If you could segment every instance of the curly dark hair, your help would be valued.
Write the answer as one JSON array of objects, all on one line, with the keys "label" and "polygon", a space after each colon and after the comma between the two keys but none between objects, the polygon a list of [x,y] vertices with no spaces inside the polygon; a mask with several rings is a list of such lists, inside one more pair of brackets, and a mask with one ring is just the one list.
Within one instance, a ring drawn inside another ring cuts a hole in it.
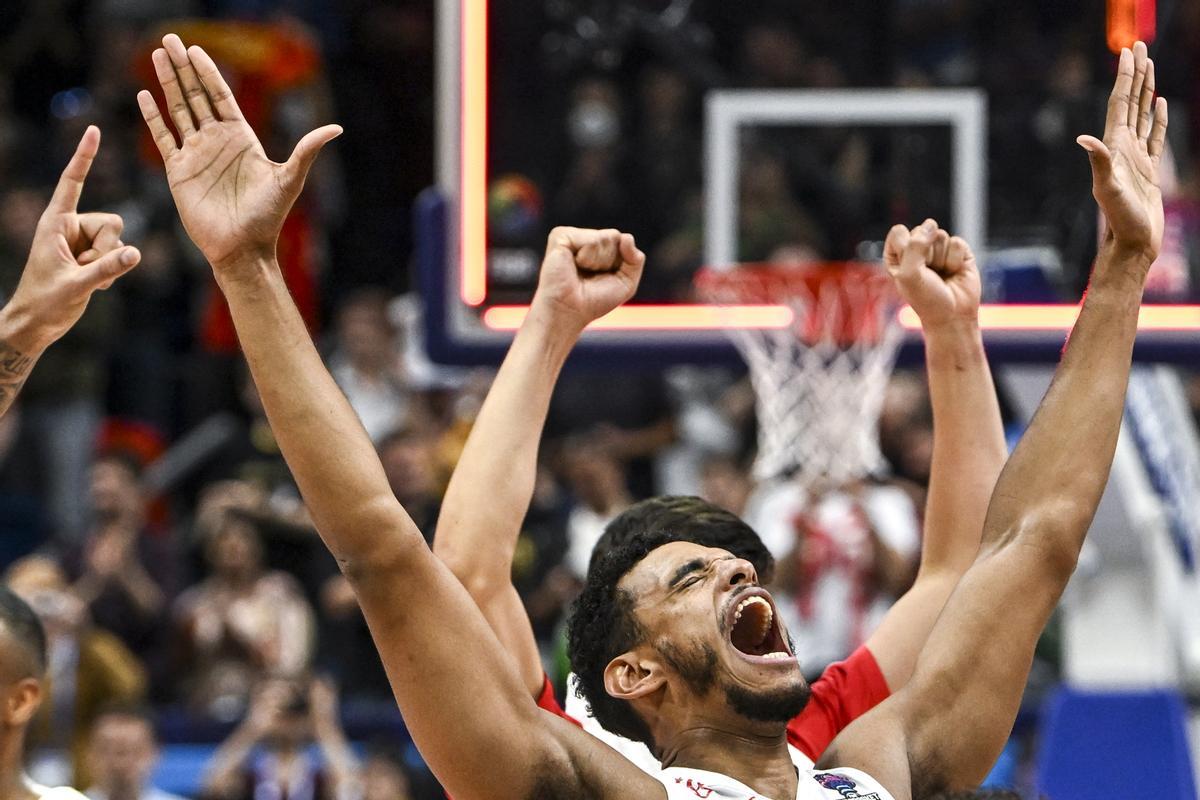
[{"label": "curly dark hair", "polygon": [[661,533],[671,537],[669,541],[679,540],[725,550],[753,564],[761,583],[771,582],[775,566],[774,558],[753,529],[736,515],[698,497],[690,496],[662,496],[641,501],[631,506],[612,520],[606,527],[592,554],[589,571],[610,551],[645,535]]},{"label": "curly dark hair", "polygon": [[660,530],[652,530],[607,550],[598,558],[593,556],[585,585],[573,606],[568,628],[568,656],[578,682],[575,694],[588,703],[589,711],[605,729],[652,747],[652,737],[648,727],[627,702],[610,696],[604,688],[604,671],[612,659],[634,647],[645,635],[634,614],[635,600],[632,594],[618,587],[619,580],[650,552],[663,545],[679,540],[679,536]]}]

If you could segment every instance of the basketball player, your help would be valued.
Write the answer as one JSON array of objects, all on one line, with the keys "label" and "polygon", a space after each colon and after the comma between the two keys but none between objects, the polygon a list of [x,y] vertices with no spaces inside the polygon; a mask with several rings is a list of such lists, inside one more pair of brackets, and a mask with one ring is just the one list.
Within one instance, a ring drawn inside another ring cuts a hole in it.
[{"label": "basketball player", "polygon": [[48,346],[63,336],[81,317],[94,290],[108,288],[116,278],[133,268],[141,258],[138,250],[119,240],[124,225],[120,215],[104,213],[78,213],[77,208],[83,185],[100,143],[100,129],[89,125],[60,179],[50,202],[39,221],[29,257],[13,295],[0,311],[0,416],[9,409],[37,360]]},{"label": "basketball player", "polygon": [[[1153,76],[1144,45],[1123,53],[1103,139],[1080,137],[1094,164],[1094,193],[1111,227],[1055,381],[993,491],[978,556],[947,602],[905,687],[846,728],[825,753],[817,770],[798,770],[787,749],[786,724],[802,707],[809,689],[752,565],[724,551],[651,534],[612,551],[590,571],[572,631],[572,661],[599,721],[611,730],[647,743],[665,768],[650,776],[569,722],[540,710],[467,591],[433,553],[391,492],[369,439],[324,367],[283,282],[274,254],[279,229],[318,151],[341,131],[329,125],[304,136],[286,163],[269,162],[210,57],[169,35],[153,57],[180,140],[175,139],[148,91],[138,101],[166,163],[168,181],[186,229],[209,261],[227,299],[265,408],[318,529],[356,590],[411,734],[441,782],[458,798],[762,798],[902,800],[975,785],[991,766],[1011,729],[1036,641],[1071,574],[1106,481],[1116,443],[1145,275],[1162,242],[1162,205],[1156,175],[1167,123],[1165,102],[1153,106]],[[604,233],[580,232],[551,256],[575,262],[576,271],[561,269],[563,300],[580,309],[614,308],[632,295],[644,260],[631,239],[621,239],[608,269],[598,273],[576,259],[583,249],[600,248]],[[903,248],[902,262],[930,264],[931,237],[918,231]]]},{"label": "basketball player", "polygon": [[[810,767],[843,727],[903,686],[945,601],[977,553],[988,500],[1007,455],[1000,413],[978,326],[981,279],[969,246],[928,221],[913,231],[898,225],[888,235],[884,256],[900,292],[922,318],[936,432],[922,564],[913,588],[894,605],[870,641],[843,662],[831,666],[811,687],[811,699],[786,728],[794,759]],[[563,715],[545,676],[531,624],[510,577],[521,523],[533,493],[538,445],[552,390],[569,349],[593,317],[572,312],[560,297],[574,278],[576,263],[593,258],[592,269],[605,269],[627,238],[612,230],[571,258],[571,243],[585,234],[569,228],[552,232],[532,310],[517,335],[474,424],[443,501],[433,550],[463,582],[516,664],[526,687],[544,709]],[[593,564],[608,550],[654,529],[679,539],[726,550],[751,562],[762,580],[769,580],[772,558],[752,529],[735,516],[696,498],[654,498],[635,505],[612,521],[593,555]],[[565,714],[647,771],[658,772],[661,766],[644,745],[604,731],[570,694]],[[930,239],[929,263],[900,259],[913,235]]]},{"label": "basketball player", "polygon": [[8,588],[0,586],[0,796],[8,800],[86,800],[78,792],[66,787],[52,789],[35,784],[24,774],[24,750],[27,731],[41,704],[47,690],[44,680],[47,665],[46,636],[40,621],[28,604]]}]

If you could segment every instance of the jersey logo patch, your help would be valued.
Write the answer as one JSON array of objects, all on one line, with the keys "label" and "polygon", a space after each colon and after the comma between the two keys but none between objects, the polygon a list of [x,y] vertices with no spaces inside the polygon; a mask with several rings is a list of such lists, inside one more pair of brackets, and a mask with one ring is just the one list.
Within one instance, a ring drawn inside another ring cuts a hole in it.
[{"label": "jersey logo patch", "polygon": [[843,798],[847,800],[881,800],[877,793],[863,794],[858,791],[856,781],[844,775],[837,773],[822,773],[813,776],[817,783],[826,789],[835,791]]}]

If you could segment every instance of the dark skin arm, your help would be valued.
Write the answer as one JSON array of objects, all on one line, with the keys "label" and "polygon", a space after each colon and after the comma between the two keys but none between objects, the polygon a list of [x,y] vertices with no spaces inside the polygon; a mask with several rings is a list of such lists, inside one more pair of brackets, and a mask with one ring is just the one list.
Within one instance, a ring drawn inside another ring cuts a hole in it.
[{"label": "dark skin arm", "polygon": [[140,259],[140,252],[119,240],[124,225],[119,215],[103,213],[79,213],[77,208],[83,185],[100,143],[100,130],[91,125],[86,131],[60,179],[50,202],[39,221],[28,260],[11,300],[0,311],[0,416],[9,409],[41,354],[80,320],[94,291],[108,288],[116,278],[133,268]]},{"label": "dark skin arm", "polygon": [[949,600],[918,662],[911,684],[849,728],[835,742],[822,761],[863,768],[902,800],[942,790],[976,787],[1000,753],[1015,718],[1036,643],[1071,574],[1107,481],[1120,426],[1141,298],[1147,272],[1162,243],[1163,211],[1157,176],[1167,125],[1166,101],[1154,102],[1153,66],[1140,42],[1132,52],[1124,50],[1110,103],[1104,138],[1079,137],[1093,164],[1093,193],[1110,226],[1081,311],[1053,382],[1028,429],[1000,477],[988,509],[980,554]]},{"label": "dark skin arm", "polygon": [[463,585],[426,547],[420,532],[392,494],[375,451],[355,415],[323,365],[284,283],[274,256],[277,234],[319,149],[341,131],[332,125],[304,136],[287,163],[269,162],[210,57],[197,47],[187,48],[171,34],[153,59],[182,143],[168,130],[149,92],[139,93],[139,104],[166,164],[168,180],[186,230],[208,260],[226,297],[266,413],[318,530],[355,589],[410,733],[441,783],[459,800],[494,797],[497,785],[512,797],[663,798],[663,787],[579,729],[538,709],[522,680]]}]

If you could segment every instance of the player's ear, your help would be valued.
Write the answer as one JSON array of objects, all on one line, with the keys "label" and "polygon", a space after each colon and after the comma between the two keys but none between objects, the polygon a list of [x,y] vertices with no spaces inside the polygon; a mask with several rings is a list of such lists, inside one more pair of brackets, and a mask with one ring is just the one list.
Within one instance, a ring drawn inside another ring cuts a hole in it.
[{"label": "player's ear", "polygon": [[25,678],[10,686],[6,694],[3,710],[5,724],[12,727],[20,727],[28,724],[36,713],[41,704],[43,694],[41,682],[34,678]]},{"label": "player's ear", "polygon": [[605,668],[604,679],[606,692],[615,699],[632,700],[646,696],[659,690],[665,683],[665,673],[660,663],[655,660],[643,658],[631,651],[614,658]]}]

